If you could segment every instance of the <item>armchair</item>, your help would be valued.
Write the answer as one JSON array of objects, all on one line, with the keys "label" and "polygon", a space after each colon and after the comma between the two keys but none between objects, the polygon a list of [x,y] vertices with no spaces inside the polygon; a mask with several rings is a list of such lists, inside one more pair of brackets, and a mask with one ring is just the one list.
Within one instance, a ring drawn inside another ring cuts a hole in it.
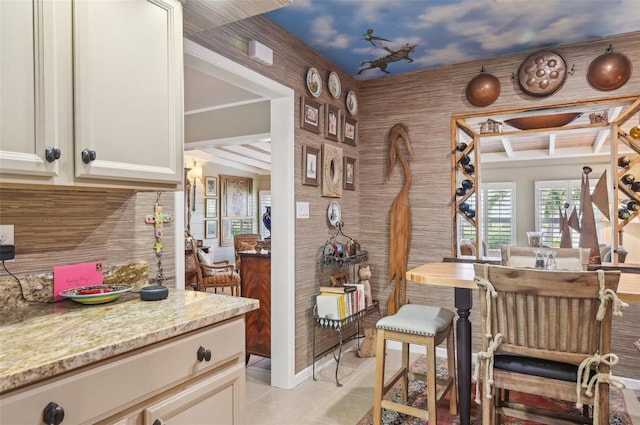
[{"label": "armchair", "polygon": [[197,248],[195,240],[191,240],[193,256],[195,264],[197,280],[194,289],[200,291],[206,292],[207,288],[213,288],[216,293],[218,288],[229,288],[232,295],[240,296],[240,275],[235,271],[235,267],[226,260],[215,262],[211,261],[210,257],[205,253]]}]

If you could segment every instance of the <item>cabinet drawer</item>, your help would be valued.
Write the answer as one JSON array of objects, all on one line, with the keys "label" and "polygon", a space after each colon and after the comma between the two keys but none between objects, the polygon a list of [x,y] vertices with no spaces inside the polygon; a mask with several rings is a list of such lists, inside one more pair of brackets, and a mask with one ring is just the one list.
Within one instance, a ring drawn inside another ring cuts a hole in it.
[{"label": "cabinet drawer", "polygon": [[[238,364],[244,365],[244,321],[241,317],[156,344],[140,350],[97,363],[94,367],[68,373],[10,393],[0,399],[0,423],[15,424],[41,424],[43,408],[52,400],[65,410],[64,424],[90,423],[140,402],[151,396],[208,371],[218,368],[222,370]],[[197,360],[197,351],[200,346],[211,351],[211,360]]]}]

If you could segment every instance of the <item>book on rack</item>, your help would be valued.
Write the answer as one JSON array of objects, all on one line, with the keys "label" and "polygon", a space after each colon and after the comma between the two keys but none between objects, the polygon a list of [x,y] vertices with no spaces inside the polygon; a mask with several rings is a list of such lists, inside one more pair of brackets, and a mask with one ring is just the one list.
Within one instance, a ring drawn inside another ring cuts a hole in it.
[{"label": "book on rack", "polygon": [[320,293],[316,298],[317,316],[321,318],[336,320],[340,320],[346,318],[346,307],[345,294],[327,293]]},{"label": "book on rack", "polygon": [[330,293],[343,294],[349,292],[357,290],[349,284],[347,284],[343,286],[320,286],[320,292],[323,293]]},{"label": "book on rack", "polygon": [[350,294],[352,294],[353,314],[357,313],[361,311],[366,308],[365,295],[365,289],[364,284],[358,283],[354,284],[347,284],[344,286],[354,288],[350,290]]}]

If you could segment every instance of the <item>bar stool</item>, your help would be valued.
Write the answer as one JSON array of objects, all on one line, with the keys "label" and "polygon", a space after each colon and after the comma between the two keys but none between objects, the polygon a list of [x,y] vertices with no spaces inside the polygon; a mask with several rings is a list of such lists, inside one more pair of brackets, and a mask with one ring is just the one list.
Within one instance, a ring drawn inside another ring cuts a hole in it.
[{"label": "bar stool", "polygon": [[[374,397],[373,425],[381,425],[382,409],[385,408],[426,420],[431,424],[437,424],[437,404],[448,391],[450,391],[450,400],[449,407],[452,414],[457,414],[457,391],[454,346],[453,329],[454,313],[443,308],[414,304],[406,304],[401,307],[396,314],[382,318],[376,323],[377,333],[376,366]],[[406,403],[408,395],[408,378],[423,380],[427,385],[427,410],[383,399],[385,395],[398,380],[402,379],[402,401]],[[402,367],[394,373],[393,377],[385,384],[385,361],[387,340],[402,342]],[[409,343],[426,346],[426,374],[413,373],[409,371]],[[447,339],[448,379],[436,379],[436,364],[435,347]],[[438,393],[435,385],[438,381],[442,386]]]}]

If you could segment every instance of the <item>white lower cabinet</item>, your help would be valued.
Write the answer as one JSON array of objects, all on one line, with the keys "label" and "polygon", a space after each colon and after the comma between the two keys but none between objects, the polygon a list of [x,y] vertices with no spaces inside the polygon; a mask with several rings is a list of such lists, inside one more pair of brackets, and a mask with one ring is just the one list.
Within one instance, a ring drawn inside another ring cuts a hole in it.
[{"label": "white lower cabinet", "polygon": [[240,418],[242,411],[238,402],[243,398],[242,391],[244,387],[245,364],[239,364],[221,374],[209,376],[197,383],[191,384],[183,390],[147,407],[143,413],[143,425],[187,424],[194,425],[225,424],[238,424],[243,422]]},{"label": "white lower cabinet", "polygon": [[57,409],[59,418],[64,411],[64,419],[49,423],[66,424],[119,424],[123,425],[200,424],[242,424],[245,399],[244,315],[218,324],[209,326],[163,342],[156,343],[130,353],[103,360],[93,365],[39,382],[24,388],[0,395],[0,423],[14,425],[41,425],[46,408]]}]

